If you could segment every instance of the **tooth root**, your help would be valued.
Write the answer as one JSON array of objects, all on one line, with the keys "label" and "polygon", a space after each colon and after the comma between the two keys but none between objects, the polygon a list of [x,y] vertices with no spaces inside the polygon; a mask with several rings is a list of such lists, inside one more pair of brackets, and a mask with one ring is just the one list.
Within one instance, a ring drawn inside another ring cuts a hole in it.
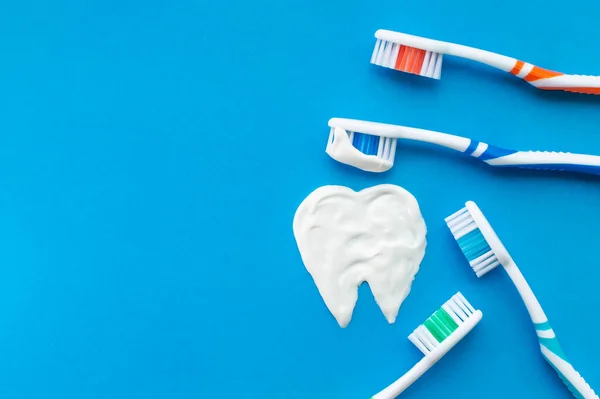
[{"label": "tooth root", "polygon": [[391,281],[385,276],[378,275],[367,279],[369,286],[377,304],[380,308],[388,323],[393,324],[396,320],[400,308],[403,302],[409,293],[411,284],[406,284],[406,282],[401,282],[396,287],[404,289],[398,290],[390,289],[390,285],[395,285],[393,281]]},{"label": "tooth root", "polygon": [[315,279],[315,283],[319,289],[326,305],[340,326],[345,329],[351,320],[358,297],[358,287],[345,286],[339,285],[334,288],[322,292],[320,286],[323,284],[327,284],[330,282],[317,282]]}]

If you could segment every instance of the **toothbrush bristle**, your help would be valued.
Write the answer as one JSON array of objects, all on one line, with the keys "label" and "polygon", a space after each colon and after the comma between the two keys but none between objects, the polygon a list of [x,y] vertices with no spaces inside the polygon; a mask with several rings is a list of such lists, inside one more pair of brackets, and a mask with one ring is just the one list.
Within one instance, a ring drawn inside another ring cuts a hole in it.
[{"label": "toothbrush bristle", "polygon": [[353,146],[363,153],[367,155],[378,155],[379,149],[380,137],[378,136],[359,133],[354,133],[352,142]]},{"label": "toothbrush bristle", "polygon": [[[373,155],[393,163],[395,158],[397,139],[350,131],[346,131],[353,146],[362,153],[366,155]],[[334,128],[332,127],[330,131],[330,134],[328,142],[328,146],[332,144],[334,140]]]},{"label": "toothbrush bristle", "polygon": [[471,317],[476,311],[459,291],[439,309],[434,313],[408,337],[413,344],[426,355],[430,353]]},{"label": "toothbrush bristle", "polygon": [[501,264],[497,257],[489,245],[475,221],[467,208],[465,207],[445,219],[448,226],[463,253],[469,262],[471,267],[478,277],[481,277]]},{"label": "toothbrush bristle", "polygon": [[443,59],[443,54],[437,53],[403,45],[380,39],[377,39],[370,63],[380,66],[418,75],[436,79],[440,79]]}]

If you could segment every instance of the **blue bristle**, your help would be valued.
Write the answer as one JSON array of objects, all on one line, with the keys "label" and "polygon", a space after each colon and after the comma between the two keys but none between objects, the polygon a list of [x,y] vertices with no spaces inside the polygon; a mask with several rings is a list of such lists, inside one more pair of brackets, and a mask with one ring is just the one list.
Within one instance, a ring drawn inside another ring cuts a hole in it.
[{"label": "blue bristle", "polygon": [[457,240],[459,246],[464,254],[468,260],[470,262],[484,254],[492,250],[491,249],[480,230],[481,229],[476,229],[462,237]]},{"label": "blue bristle", "polygon": [[378,136],[359,133],[354,133],[353,142],[353,146],[363,153],[367,155],[377,155],[379,146],[380,137]]}]

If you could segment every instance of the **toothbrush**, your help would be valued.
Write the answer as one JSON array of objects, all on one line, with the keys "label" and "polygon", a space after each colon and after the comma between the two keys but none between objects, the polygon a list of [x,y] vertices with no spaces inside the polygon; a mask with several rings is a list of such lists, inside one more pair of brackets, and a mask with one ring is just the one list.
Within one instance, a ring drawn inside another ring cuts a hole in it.
[{"label": "toothbrush", "polygon": [[460,57],[479,62],[510,73],[524,80],[539,89],[548,90],[561,90],[589,94],[600,94],[600,76],[570,75],[544,69],[534,65],[506,56],[466,46],[411,35],[387,30],[379,30],[374,34],[377,39],[370,63],[377,65],[409,73],[436,79],[440,79],[443,59],[444,54]]},{"label": "toothbrush", "polygon": [[600,175],[600,156],[565,153],[561,152],[519,151],[505,149],[467,138],[433,131],[373,122],[339,118],[332,118],[328,123],[331,129],[326,151],[332,158],[342,163],[354,166],[365,171],[376,172],[383,172],[388,170],[393,166],[398,138],[431,143],[458,151],[478,159],[492,166],[503,167],[513,167],[533,169],[566,171]]},{"label": "toothbrush", "polygon": [[436,363],[474,328],[482,318],[482,312],[473,308],[462,294],[458,292],[414,331],[408,338],[425,356],[404,375],[386,388],[370,398],[373,399],[392,399],[397,397]]},{"label": "toothbrush", "polygon": [[542,308],[521,272],[481,211],[474,202],[469,201],[464,208],[445,219],[454,237],[470,264],[477,277],[481,277],[498,266],[502,265],[518,290],[528,311],[536,330],[542,355],[555,370],[574,396],[579,399],[598,399],[598,397],[586,382],[568,361]]}]

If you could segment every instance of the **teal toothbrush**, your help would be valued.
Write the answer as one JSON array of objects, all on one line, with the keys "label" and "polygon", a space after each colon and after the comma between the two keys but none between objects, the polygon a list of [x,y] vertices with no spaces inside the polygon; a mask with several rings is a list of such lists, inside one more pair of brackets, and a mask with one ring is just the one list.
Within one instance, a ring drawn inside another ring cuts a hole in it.
[{"label": "teal toothbrush", "polygon": [[394,399],[436,363],[452,348],[473,329],[482,318],[482,311],[474,309],[460,292],[459,292],[434,313],[407,338],[425,355],[416,365],[400,378],[383,390],[375,395],[370,399]]},{"label": "teal toothbrush", "polygon": [[577,399],[598,399],[597,395],[568,361],[542,308],[521,272],[481,211],[474,202],[469,201],[463,209],[446,218],[446,222],[459,246],[469,262],[471,267],[479,278],[498,266],[502,265],[518,290],[533,322],[536,330],[542,354],[547,361],[556,371],[564,383]]}]

